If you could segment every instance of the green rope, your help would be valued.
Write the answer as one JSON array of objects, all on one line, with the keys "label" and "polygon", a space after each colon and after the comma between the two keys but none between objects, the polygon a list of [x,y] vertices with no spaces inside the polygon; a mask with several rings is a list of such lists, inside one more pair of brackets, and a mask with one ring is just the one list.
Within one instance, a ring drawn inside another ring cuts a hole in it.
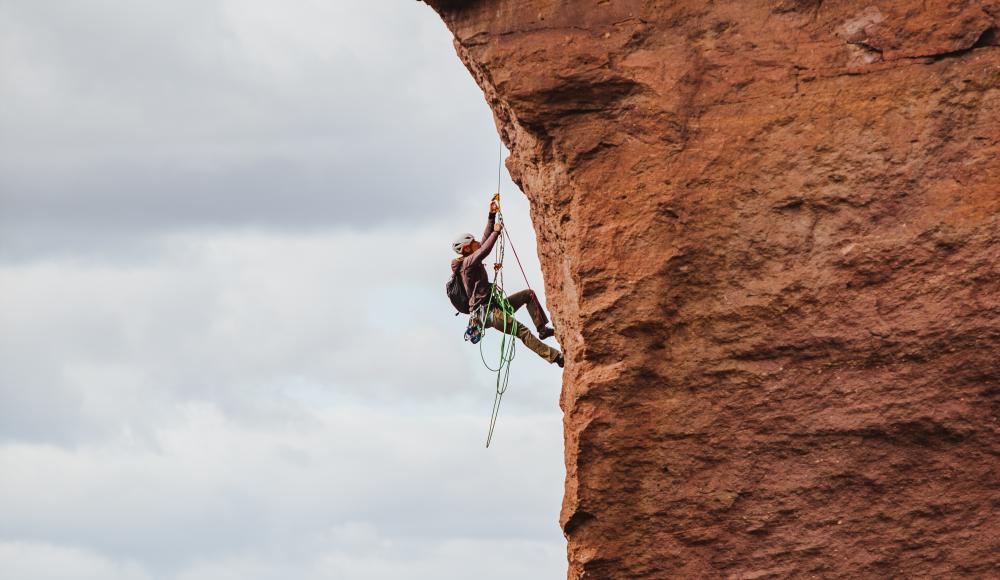
[{"label": "green rope", "polygon": [[[516,336],[518,323],[514,317],[514,309],[507,299],[504,293],[496,284],[492,284],[490,298],[479,321],[481,334],[485,339],[486,333],[486,317],[491,317],[495,306],[502,313],[504,321],[503,330],[511,330],[512,336]],[[492,372],[500,372],[505,364],[514,359],[511,351],[510,356],[506,356],[506,343],[511,336],[504,332],[501,338],[501,353],[500,366],[493,368],[486,359],[483,349],[484,340],[480,340],[480,352],[481,358],[486,368]],[[513,351],[513,345],[508,349]]]}]

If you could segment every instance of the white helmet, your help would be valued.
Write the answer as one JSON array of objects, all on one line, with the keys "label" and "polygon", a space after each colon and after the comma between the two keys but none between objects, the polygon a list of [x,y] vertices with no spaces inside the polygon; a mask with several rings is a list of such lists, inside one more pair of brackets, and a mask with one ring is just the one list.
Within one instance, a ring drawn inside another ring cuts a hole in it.
[{"label": "white helmet", "polygon": [[474,235],[467,233],[459,235],[453,242],[452,245],[453,250],[458,254],[461,255],[465,246],[466,246],[475,240]]}]

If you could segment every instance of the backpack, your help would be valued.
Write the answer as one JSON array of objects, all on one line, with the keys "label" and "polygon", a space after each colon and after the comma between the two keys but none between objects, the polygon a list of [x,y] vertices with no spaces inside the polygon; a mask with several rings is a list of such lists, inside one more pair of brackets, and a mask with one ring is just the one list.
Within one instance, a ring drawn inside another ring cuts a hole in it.
[{"label": "backpack", "polygon": [[470,314],[469,305],[469,298],[461,277],[461,268],[457,268],[453,272],[452,276],[446,284],[446,292],[453,306],[459,313],[466,314]]}]

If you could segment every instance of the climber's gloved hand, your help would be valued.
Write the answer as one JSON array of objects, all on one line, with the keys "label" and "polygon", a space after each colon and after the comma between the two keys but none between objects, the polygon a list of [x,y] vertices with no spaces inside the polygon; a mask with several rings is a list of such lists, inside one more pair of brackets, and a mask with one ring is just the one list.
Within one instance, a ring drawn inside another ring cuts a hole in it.
[{"label": "climber's gloved hand", "polygon": [[494,226],[494,232],[500,233],[503,229],[503,222],[498,221]]},{"label": "climber's gloved hand", "polygon": [[495,201],[491,201],[490,206],[489,213],[494,214],[496,214],[499,210],[499,204],[494,200]]}]

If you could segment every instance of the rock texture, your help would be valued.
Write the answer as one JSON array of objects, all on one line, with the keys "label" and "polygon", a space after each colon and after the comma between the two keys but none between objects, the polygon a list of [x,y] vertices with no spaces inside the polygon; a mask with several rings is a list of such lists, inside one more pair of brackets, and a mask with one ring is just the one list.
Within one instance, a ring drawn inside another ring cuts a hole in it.
[{"label": "rock texture", "polygon": [[567,480],[562,516],[572,578],[1000,578],[1000,42],[1000,0],[672,0],[428,0],[455,33],[457,52],[483,89],[511,155],[506,164],[532,203],[548,298],[567,358],[563,395]]}]

